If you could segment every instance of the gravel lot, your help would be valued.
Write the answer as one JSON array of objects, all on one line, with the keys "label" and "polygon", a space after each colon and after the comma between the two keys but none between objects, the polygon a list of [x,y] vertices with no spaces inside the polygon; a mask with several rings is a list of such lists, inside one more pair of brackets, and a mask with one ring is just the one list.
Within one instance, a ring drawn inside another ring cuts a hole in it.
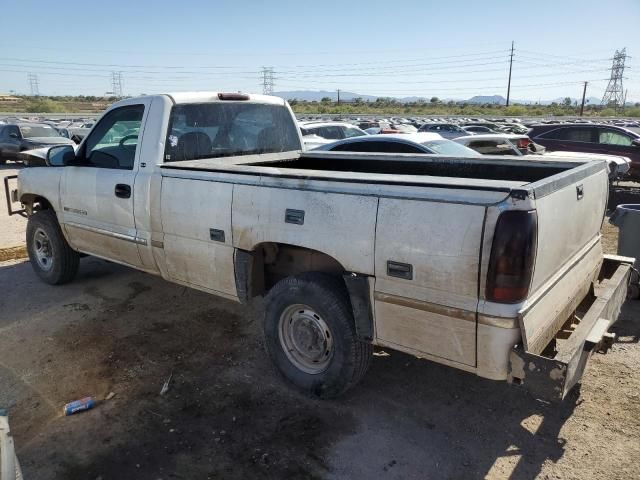
[{"label": "gravel lot", "polygon": [[[392,351],[379,351],[363,383],[339,401],[315,401],[292,391],[270,367],[261,339],[261,301],[245,307],[98,259],[84,258],[76,282],[55,288],[39,282],[26,261],[0,262],[0,407],[8,405],[19,457],[28,480],[67,479],[315,478],[320,479],[384,478],[389,479],[497,478],[637,479],[640,461],[640,302],[628,302],[617,326],[618,340],[609,355],[593,357],[581,388],[559,406],[547,406],[530,398],[522,390]],[[64,403],[88,395],[100,400],[94,410],[70,417],[61,416]],[[606,248],[615,249],[616,229],[604,224]],[[159,391],[171,374],[170,392],[160,397]]]}]

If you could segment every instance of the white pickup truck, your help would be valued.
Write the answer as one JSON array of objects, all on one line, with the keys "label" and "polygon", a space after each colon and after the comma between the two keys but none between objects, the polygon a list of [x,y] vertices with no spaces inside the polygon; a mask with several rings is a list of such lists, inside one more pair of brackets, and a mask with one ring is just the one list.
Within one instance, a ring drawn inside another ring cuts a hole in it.
[{"label": "white pickup truck", "polygon": [[307,392],[324,398],[340,395],[365,375],[374,345],[406,352],[488,378],[522,384],[541,397],[560,400],[580,378],[589,354],[605,348],[612,338],[608,331],[624,303],[632,259],[603,256],[600,237],[608,190],[606,162],[575,159],[528,160],[499,157],[460,158],[406,154],[302,152],[300,133],[288,104],[276,97],[230,93],[179,93],[127,99],[110,106],[76,151],[65,145],[47,151],[47,166],[23,169],[13,192],[9,210],[28,216],[27,245],[32,266],[43,281],[58,285],[73,280],[82,254],[90,254],[161,276],[167,280],[242,302],[265,295],[264,333],[267,350],[284,377]]}]

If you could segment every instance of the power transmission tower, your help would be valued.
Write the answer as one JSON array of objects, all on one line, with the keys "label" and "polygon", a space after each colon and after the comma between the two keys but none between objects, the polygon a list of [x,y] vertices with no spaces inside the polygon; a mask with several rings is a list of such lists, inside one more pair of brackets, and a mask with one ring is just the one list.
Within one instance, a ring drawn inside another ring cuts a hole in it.
[{"label": "power transmission tower", "polygon": [[30,87],[31,96],[39,96],[39,84],[38,75],[36,74],[29,73],[28,76]]},{"label": "power transmission tower", "polygon": [[268,95],[273,94],[274,86],[274,71],[273,67],[262,67],[262,78],[263,94]]},{"label": "power transmission tower", "polygon": [[514,41],[512,41],[510,57],[510,64],[509,68],[508,85],[506,102],[506,106],[509,106],[510,100],[510,88],[511,84],[512,66],[514,54]]},{"label": "power transmission tower", "polygon": [[620,51],[616,50],[615,54],[613,58],[613,63],[611,69],[611,76],[601,102],[602,107],[603,106],[613,105],[616,109],[624,105],[624,100],[623,76],[625,67],[625,61],[627,57],[625,47]]},{"label": "power transmission tower", "polygon": [[112,71],[112,92],[113,96],[118,97],[123,97],[123,89],[122,72]]}]

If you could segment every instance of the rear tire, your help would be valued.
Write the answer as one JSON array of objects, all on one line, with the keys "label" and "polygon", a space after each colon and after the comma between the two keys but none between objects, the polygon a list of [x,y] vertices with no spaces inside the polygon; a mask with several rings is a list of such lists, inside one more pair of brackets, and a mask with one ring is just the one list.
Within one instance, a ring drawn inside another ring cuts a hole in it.
[{"label": "rear tire", "polygon": [[286,379],[306,393],[321,398],[336,398],[358,383],[366,373],[372,357],[373,349],[371,344],[360,341],[357,337],[350,301],[342,279],[320,273],[312,272],[286,278],[277,283],[266,297],[264,328],[267,351],[279,371]]},{"label": "rear tire", "polygon": [[79,254],[70,247],[63,235],[55,214],[53,210],[43,210],[37,212],[29,217],[26,232],[27,251],[34,271],[43,281],[52,285],[57,285],[70,282],[76,275],[79,265]]}]

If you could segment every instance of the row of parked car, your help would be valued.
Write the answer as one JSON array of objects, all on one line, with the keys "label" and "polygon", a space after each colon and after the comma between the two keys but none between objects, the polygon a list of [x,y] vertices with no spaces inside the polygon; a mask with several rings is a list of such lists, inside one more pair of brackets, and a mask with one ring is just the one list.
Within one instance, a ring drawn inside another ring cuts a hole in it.
[{"label": "row of parked car", "polygon": [[481,155],[511,155],[542,154],[558,156],[589,155],[607,156],[614,177],[625,176],[629,179],[640,180],[640,133],[625,127],[609,123],[594,123],[588,122],[534,124],[527,128],[525,133],[498,131],[482,125],[459,125],[442,122],[427,122],[416,128],[402,131],[396,128],[375,128],[361,129],[368,124],[332,121],[304,121],[299,123],[306,148],[310,150],[404,153],[418,153],[466,156]]},{"label": "row of parked car", "polygon": [[54,121],[50,120],[34,121],[18,118],[7,118],[0,120],[0,165],[9,160],[18,161],[20,152],[54,145],[65,144],[75,145],[80,143],[93,126],[94,120],[71,121],[67,120]]},{"label": "row of parked car", "polygon": [[[386,118],[374,120],[368,119],[350,118],[339,121],[310,120],[298,122],[306,149],[345,151],[434,154],[463,156],[484,155],[507,155],[548,154],[570,156],[576,153],[587,154],[608,155],[610,164],[617,164],[616,175],[626,174],[628,179],[640,180],[640,123],[631,121],[612,121],[596,123],[587,120],[568,122],[543,122],[533,123],[511,120],[472,118],[463,119],[457,118],[446,121],[435,119]],[[18,160],[20,152],[58,144],[78,144],[93,126],[94,120],[71,121],[67,120],[32,122],[19,119],[0,120],[0,165],[9,160]]]}]

